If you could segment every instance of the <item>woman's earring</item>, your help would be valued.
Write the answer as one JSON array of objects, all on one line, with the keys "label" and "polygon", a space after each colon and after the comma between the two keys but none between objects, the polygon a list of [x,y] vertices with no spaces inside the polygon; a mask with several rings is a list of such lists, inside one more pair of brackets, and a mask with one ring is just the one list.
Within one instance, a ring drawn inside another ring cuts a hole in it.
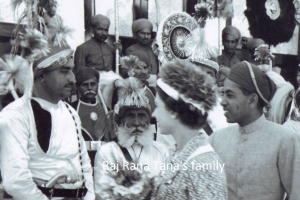
[{"label": "woman's earring", "polygon": [[177,118],[177,115],[176,114],[172,114],[171,117],[173,119]]}]

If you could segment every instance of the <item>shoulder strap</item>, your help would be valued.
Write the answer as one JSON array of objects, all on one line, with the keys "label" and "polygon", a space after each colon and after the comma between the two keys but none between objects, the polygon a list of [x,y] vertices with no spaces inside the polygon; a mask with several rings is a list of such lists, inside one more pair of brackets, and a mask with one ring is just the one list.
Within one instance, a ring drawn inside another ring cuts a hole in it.
[{"label": "shoulder strap", "polygon": [[184,162],[186,163],[190,160],[199,155],[202,154],[209,152],[213,152],[214,150],[210,144],[207,144],[207,145],[199,147],[193,154],[189,156],[187,160]]},{"label": "shoulder strap", "polygon": [[130,155],[130,154],[127,148],[123,147],[118,144],[123,154],[128,162],[132,162],[133,159],[132,158]]}]

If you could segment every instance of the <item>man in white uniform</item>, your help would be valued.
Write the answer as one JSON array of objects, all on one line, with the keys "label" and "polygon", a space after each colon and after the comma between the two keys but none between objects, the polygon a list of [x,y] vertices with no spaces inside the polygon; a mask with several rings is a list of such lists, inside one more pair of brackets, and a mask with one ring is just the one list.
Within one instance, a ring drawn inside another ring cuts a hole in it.
[{"label": "man in white uniform", "polygon": [[47,200],[52,197],[69,198],[80,198],[85,195],[84,199],[95,199],[94,192],[91,166],[89,157],[87,153],[85,143],[81,134],[81,123],[76,111],[69,105],[62,100],[69,96],[72,88],[75,82],[75,78],[72,70],[74,66],[72,57],[73,51],[66,47],[57,48],[52,49],[48,55],[41,58],[33,63],[34,78],[33,97],[30,99],[25,96],[16,100],[5,108],[1,113],[0,117],[1,149],[1,172],[5,191],[9,194],[16,200]]}]

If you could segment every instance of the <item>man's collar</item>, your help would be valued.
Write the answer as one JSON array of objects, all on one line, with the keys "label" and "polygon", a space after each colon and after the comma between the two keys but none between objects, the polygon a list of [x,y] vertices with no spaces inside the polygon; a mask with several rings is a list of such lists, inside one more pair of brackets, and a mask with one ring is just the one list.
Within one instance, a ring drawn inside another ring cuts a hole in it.
[{"label": "man's collar", "polygon": [[95,97],[94,100],[90,103],[86,102],[83,98],[80,98],[80,102],[81,102],[88,105],[95,105],[97,102]]},{"label": "man's collar", "polygon": [[250,133],[255,131],[261,128],[266,122],[267,121],[263,113],[260,117],[253,122],[243,127],[240,126],[241,132],[244,133]]},{"label": "man's collar", "polygon": [[236,54],[237,53],[233,52],[230,54],[226,52],[225,52],[223,49],[222,54],[231,59],[231,58],[235,56]]},{"label": "man's collar", "polygon": [[149,45],[146,46],[138,42],[136,42],[136,45],[140,47],[141,48],[149,48],[151,46]]}]

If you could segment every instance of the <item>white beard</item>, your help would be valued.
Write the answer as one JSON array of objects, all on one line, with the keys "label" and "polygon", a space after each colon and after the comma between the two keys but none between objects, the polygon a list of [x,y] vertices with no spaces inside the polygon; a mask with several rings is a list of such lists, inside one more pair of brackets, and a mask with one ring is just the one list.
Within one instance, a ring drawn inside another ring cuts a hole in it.
[{"label": "white beard", "polygon": [[[131,128],[129,129],[125,127],[121,126],[123,127],[118,127],[117,134],[118,139],[118,143],[123,147],[127,148],[131,147],[134,143],[134,142],[138,142],[140,145],[145,146],[151,146],[153,142],[153,132],[149,127],[149,126],[145,129],[144,130],[141,134],[137,135],[136,135],[131,132],[135,131],[135,128]],[[142,130],[142,128],[139,128],[139,130]]]}]

